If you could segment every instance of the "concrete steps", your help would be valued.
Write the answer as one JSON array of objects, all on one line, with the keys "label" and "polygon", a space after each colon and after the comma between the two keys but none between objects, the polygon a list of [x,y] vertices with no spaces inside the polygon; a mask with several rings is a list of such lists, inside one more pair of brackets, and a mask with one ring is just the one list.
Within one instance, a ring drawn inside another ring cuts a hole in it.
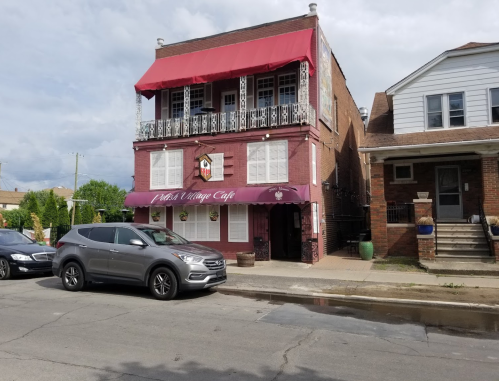
[{"label": "concrete steps", "polygon": [[437,252],[436,261],[443,261],[470,262],[493,262],[496,260],[490,254],[490,249],[481,225],[477,224],[463,224],[439,223],[436,230]]}]

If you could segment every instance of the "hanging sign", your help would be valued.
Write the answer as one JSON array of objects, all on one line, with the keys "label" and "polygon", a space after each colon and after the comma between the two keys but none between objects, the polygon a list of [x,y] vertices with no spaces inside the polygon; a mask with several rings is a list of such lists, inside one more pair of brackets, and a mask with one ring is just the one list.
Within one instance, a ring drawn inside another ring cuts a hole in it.
[{"label": "hanging sign", "polygon": [[199,162],[199,175],[204,181],[208,181],[212,176],[212,160],[207,154],[203,154],[197,158]]}]

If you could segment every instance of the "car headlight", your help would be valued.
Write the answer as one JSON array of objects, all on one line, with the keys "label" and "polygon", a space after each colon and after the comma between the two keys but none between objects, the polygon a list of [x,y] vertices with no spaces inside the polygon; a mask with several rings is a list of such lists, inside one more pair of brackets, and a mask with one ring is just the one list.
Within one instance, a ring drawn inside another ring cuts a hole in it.
[{"label": "car headlight", "polygon": [[11,258],[15,260],[22,261],[31,261],[33,260],[30,256],[21,254],[11,254]]},{"label": "car headlight", "polygon": [[187,254],[182,254],[174,253],[172,254],[186,263],[199,263],[203,261],[203,258],[199,256]]}]

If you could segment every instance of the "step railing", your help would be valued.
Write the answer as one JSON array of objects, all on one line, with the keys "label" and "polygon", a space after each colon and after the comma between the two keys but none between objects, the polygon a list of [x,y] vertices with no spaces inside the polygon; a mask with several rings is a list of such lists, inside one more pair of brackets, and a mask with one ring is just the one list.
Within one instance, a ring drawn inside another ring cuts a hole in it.
[{"label": "step railing", "polygon": [[486,217],[481,199],[478,199],[478,206],[480,222],[481,223],[484,234],[487,241],[489,251],[489,255],[492,255],[493,250],[492,249],[492,243],[493,245],[490,235],[490,230],[488,222]]}]

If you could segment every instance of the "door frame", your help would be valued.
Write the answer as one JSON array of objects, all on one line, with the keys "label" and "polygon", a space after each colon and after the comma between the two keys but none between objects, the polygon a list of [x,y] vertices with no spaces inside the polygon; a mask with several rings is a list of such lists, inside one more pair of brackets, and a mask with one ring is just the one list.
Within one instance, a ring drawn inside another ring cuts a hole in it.
[{"label": "door frame", "polygon": [[[448,219],[463,219],[463,200],[461,178],[461,174],[460,165],[445,165],[443,166],[435,166],[435,179],[436,209],[436,213],[437,219],[441,218]],[[448,168],[457,168],[458,174],[459,195],[460,211],[460,217],[440,217],[440,206],[439,197],[440,193],[439,190],[438,173],[438,169],[445,169]]]},{"label": "door frame", "polygon": [[224,99],[226,95],[230,95],[234,94],[235,96],[235,110],[233,111],[237,111],[238,109],[238,91],[236,90],[232,90],[228,91],[225,91],[221,93],[221,100],[220,98],[221,103],[220,108],[221,112],[226,112],[225,109],[225,99]]}]

